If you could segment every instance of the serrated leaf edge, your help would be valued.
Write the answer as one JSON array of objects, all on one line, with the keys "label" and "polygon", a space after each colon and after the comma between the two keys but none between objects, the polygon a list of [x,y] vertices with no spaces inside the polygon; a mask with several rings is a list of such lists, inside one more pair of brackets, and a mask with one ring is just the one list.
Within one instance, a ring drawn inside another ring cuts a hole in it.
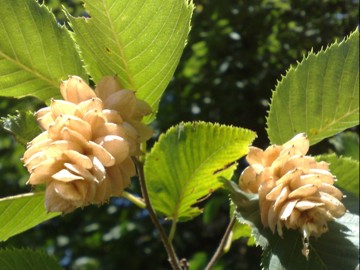
[{"label": "serrated leaf edge", "polygon": [[[343,38],[339,43],[336,39],[336,41],[332,43],[327,45],[324,50],[324,47],[321,47],[320,51],[319,51],[315,53],[312,48],[303,58],[300,62],[296,60],[296,65],[290,65],[290,67],[285,71],[285,75],[281,74],[281,78],[277,80],[276,84],[274,89],[271,90],[272,94],[269,104],[270,104],[269,108],[266,112],[266,129],[269,138],[269,132],[268,121],[272,103],[273,103],[273,99],[279,94],[276,90],[279,86],[283,84],[284,79],[290,74],[294,73],[297,70],[307,61],[312,57],[316,58],[325,53],[330,49],[337,46],[338,47],[342,44],[346,42],[354,35],[358,35],[359,33],[359,28],[358,26],[355,30],[348,35]],[[329,125],[333,124],[333,122],[332,122],[327,125]],[[324,128],[323,126],[322,129]]]}]

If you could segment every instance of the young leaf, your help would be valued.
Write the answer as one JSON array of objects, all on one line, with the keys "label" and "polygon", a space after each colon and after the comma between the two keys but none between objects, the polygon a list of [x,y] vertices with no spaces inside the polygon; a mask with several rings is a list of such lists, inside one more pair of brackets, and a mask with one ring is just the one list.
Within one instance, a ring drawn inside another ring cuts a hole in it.
[{"label": "young leaf", "polygon": [[330,154],[326,155],[322,155],[315,157],[319,161],[325,161],[330,163],[330,170],[337,178],[336,186],[338,186],[346,191],[355,195],[359,198],[359,162],[350,158],[346,157],[338,157],[334,154]]},{"label": "young leaf", "polygon": [[124,0],[120,1],[110,0],[85,0],[85,7],[92,18],[74,18],[68,15],[72,27],[75,33],[73,36],[78,44],[87,69],[96,83],[105,75],[117,75],[120,83],[124,88],[136,91],[139,98],[144,100],[150,104],[154,111],[157,109],[160,97],[171,79],[183,50],[190,27],[190,20],[194,7],[191,0],[179,0],[175,1],[159,0]]},{"label": "young leaf", "polygon": [[67,78],[68,75],[86,76],[79,57],[69,34],[65,27],[60,27],[57,23],[53,14],[43,5],[40,6],[35,0],[14,0],[12,1],[2,1],[0,11],[1,22],[0,27],[0,95],[5,96],[22,97],[28,95],[33,95],[44,101],[48,100],[51,97],[58,96],[60,81]]},{"label": "young leaf", "polygon": [[300,63],[295,68],[291,67],[284,78],[278,84],[273,94],[269,114],[267,119],[268,133],[271,143],[281,144],[293,137],[296,133],[305,132],[309,137],[310,143],[314,144],[326,138],[334,135],[348,128],[359,124],[359,33],[356,29],[349,37],[340,43],[334,43],[324,51],[320,51],[317,55],[312,52]]},{"label": "young leaf", "polygon": [[5,241],[9,238],[33,227],[45,221],[57,216],[61,213],[48,213],[47,215],[44,205],[44,193],[28,193],[24,194],[0,199],[0,241]]},{"label": "young leaf", "polygon": [[253,141],[256,136],[254,132],[245,129],[201,122],[195,123],[183,123],[171,128],[167,133],[161,136],[159,140],[154,146],[150,154],[146,157],[145,166],[145,175],[150,198],[153,206],[156,210],[164,214],[175,222],[188,220],[200,214],[201,210],[193,205],[210,193],[222,186],[222,184],[218,179],[219,176],[230,178],[236,166],[236,160],[240,158],[247,153],[249,144]]},{"label": "young leaf", "polygon": [[35,117],[33,113],[28,111],[26,112],[19,112],[18,110],[17,115],[8,115],[8,117],[0,119],[0,125],[5,129],[13,134],[18,142],[24,145],[38,135],[41,131],[38,125]]},{"label": "young leaf", "polygon": [[50,256],[42,251],[35,251],[28,249],[2,249],[0,252],[0,264],[2,270],[40,270],[38,269],[45,270],[60,270],[62,269],[59,265],[55,258]]},{"label": "young leaf", "polygon": [[359,219],[358,213],[359,209],[358,200],[350,194],[342,201],[349,210],[344,216],[337,220],[329,223],[329,231],[318,238],[310,238],[310,253],[308,261],[301,253],[302,247],[302,237],[299,231],[283,229],[283,238],[280,238],[277,234],[273,234],[269,228],[264,228],[261,222],[258,199],[257,195],[245,193],[233,182],[223,180],[225,186],[230,192],[232,200],[237,206],[237,211],[236,216],[239,222],[248,224],[252,228],[252,232],[257,244],[261,246],[263,250],[263,255],[262,264],[264,269],[295,270],[310,269],[308,270],[329,269],[355,269],[358,267],[359,233],[358,229]]},{"label": "young leaf", "polygon": [[256,243],[251,233],[251,227],[248,225],[247,224],[238,222],[238,220],[237,220],[232,230],[232,241],[239,240],[237,239],[244,238],[248,238],[247,243],[248,246],[252,246]]}]

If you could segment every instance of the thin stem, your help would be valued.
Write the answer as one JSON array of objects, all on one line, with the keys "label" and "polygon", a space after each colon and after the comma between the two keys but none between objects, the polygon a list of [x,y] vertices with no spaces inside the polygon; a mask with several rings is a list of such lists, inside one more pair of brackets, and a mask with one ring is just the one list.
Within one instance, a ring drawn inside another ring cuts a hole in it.
[{"label": "thin stem", "polygon": [[146,209],[146,205],[143,200],[143,199],[140,198],[133,195],[132,194],[125,191],[124,190],[121,194],[121,197],[125,198],[133,203],[139,207],[144,209],[145,207]]},{"label": "thin stem", "polygon": [[146,186],[146,184],[144,174],[143,165],[138,159],[133,157],[133,160],[137,169],[140,184],[143,197],[146,205],[146,209],[148,210],[150,217],[153,223],[159,232],[161,240],[162,240],[164,246],[169,257],[169,261],[171,265],[173,270],[181,270],[181,267],[175,251],[171,243],[168,238],[166,233],[164,229],[160,223],[151,204]]},{"label": "thin stem", "polygon": [[176,222],[173,221],[171,227],[168,239],[170,243],[171,242],[172,242],[173,239],[175,235],[176,227]]},{"label": "thin stem", "polygon": [[144,155],[140,155],[139,160],[139,161],[143,163],[145,159],[145,154],[147,151],[147,145],[146,141],[140,144],[140,150],[143,154]]},{"label": "thin stem", "polygon": [[230,221],[222,238],[219,245],[211,259],[205,269],[205,270],[209,270],[212,269],[212,268],[220,257],[224,254],[224,246],[225,248],[227,241],[228,243],[228,238],[235,223],[236,219],[234,214]]}]

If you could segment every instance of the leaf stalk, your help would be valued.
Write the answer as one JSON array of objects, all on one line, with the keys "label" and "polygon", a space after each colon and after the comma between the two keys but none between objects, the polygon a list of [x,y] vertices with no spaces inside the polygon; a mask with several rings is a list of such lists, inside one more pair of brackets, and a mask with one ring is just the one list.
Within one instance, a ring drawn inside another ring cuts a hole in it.
[{"label": "leaf stalk", "polygon": [[122,197],[130,201],[140,208],[144,209],[146,208],[146,204],[144,203],[143,199],[140,198],[128,192],[124,191],[123,191],[121,195],[121,197]]},{"label": "leaf stalk", "polygon": [[212,268],[220,257],[225,253],[224,250],[225,247],[228,242],[228,239],[231,234],[231,232],[236,220],[235,215],[233,215],[231,219],[219,244],[215,252],[205,269],[205,270],[209,270],[212,269]]},{"label": "leaf stalk", "polygon": [[168,237],[163,227],[160,223],[152,206],[150,200],[148,193],[144,174],[143,163],[138,160],[137,158],[133,157],[133,161],[136,167],[139,179],[142,195],[144,199],[146,207],[149,213],[150,217],[152,221],[159,233],[165,249],[168,255],[170,264],[171,264],[173,270],[181,270],[181,265],[173,246]]}]

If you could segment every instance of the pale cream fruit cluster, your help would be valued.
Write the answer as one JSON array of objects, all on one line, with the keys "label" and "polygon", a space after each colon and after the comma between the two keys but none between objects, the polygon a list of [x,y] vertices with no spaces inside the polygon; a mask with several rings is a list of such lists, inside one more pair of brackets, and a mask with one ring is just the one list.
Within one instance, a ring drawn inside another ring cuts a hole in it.
[{"label": "pale cream fruit cluster", "polygon": [[328,164],[324,162],[317,162],[312,156],[305,156],[309,149],[309,141],[303,133],[297,135],[289,141],[282,145],[271,145],[264,151],[255,147],[250,147],[247,159],[249,165],[243,172],[239,180],[239,185],[241,189],[247,192],[259,194],[259,200],[261,215],[261,220],[265,228],[269,226],[274,234],[276,229],[279,235],[283,235],[282,229],[284,226],[289,229],[298,229],[302,232],[305,242],[303,251],[307,256],[308,250],[306,244],[310,236],[319,236],[328,230],[327,223],[335,218],[339,218],[347,211],[341,202],[343,195],[341,191],[334,186],[335,177],[330,173]]},{"label": "pale cream fruit cluster", "polygon": [[36,114],[40,126],[44,131],[29,143],[23,157],[25,165],[31,174],[28,183],[32,185],[46,184],[45,205],[49,212],[58,212],[67,213],[78,207],[82,207],[91,204],[100,204],[106,202],[110,196],[119,196],[130,183],[130,178],[135,175],[135,168],[130,156],[140,155],[140,143],[150,138],[152,134],[152,129],[140,122],[143,117],[151,113],[151,108],[143,101],[137,99],[133,91],[127,90],[122,90],[115,77],[104,77],[94,92],[80,77],[72,76],[68,80],[61,83],[60,90],[64,100],[51,100],[50,106],[39,110]]}]

